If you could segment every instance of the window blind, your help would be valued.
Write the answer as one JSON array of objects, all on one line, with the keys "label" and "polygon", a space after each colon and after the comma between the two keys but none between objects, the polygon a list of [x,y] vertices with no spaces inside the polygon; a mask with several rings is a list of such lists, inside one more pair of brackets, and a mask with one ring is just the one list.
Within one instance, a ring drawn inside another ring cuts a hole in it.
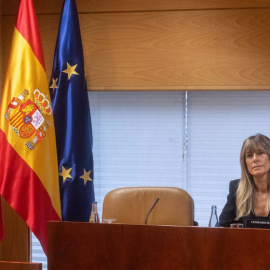
[{"label": "window blind", "polygon": [[[185,122],[185,97],[184,92],[173,91],[125,92],[117,91],[115,92],[89,92],[89,98],[92,122],[93,136],[94,178],[95,195],[98,206],[100,217],[102,217],[102,206],[104,197],[106,193],[115,188],[135,186],[173,186],[185,188],[185,164],[183,161],[183,149],[185,134],[184,128]],[[37,239],[33,236],[32,245],[33,249],[32,256],[32,262],[43,262],[43,269],[47,268],[46,256],[42,252]]]},{"label": "window blind", "polygon": [[100,213],[102,212],[102,205],[105,194],[115,188],[135,186],[176,186],[182,188],[184,184],[183,163],[182,159],[184,139],[184,103],[185,99],[184,92],[137,92],[90,92],[89,97],[91,112],[93,132],[93,143],[95,191]]},{"label": "window blind", "polygon": [[[193,197],[195,205],[195,220],[199,222],[199,226],[207,226],[209,220],[211,205],[216,204],[220,213],[226,201],[229,185],[229,181],[240,177],[239,153],[244,139],[253,134],[260,133],[270,136],[270,92],[262,91],[194,91],[190,92],[174,91],[133,91],[91,92],[89,94],[93,133],[94,181],[96,199],[101,217],[103,200],[106,193],[115,188],[134,186],[175,186],[185,189]],[[34,262],[43,262],[43,269],[47,268],[46,259],[37,239],[33,237],[32,244],[33,250],[32,257]]]},{"label": "window blind", "polygon": [[257,133],[262,133],[270,137],[270,92],[262,91],[203,91],[201,92],[188,92],[188,99],[188,175],[189,191],[194,200],[195,206],[195,217],[200,226],[207,226],[211,210],[211,205],[217,205],[219,215],[226,201],[229,189],[229,181],[240,177],[240,152],[244,139]]}]

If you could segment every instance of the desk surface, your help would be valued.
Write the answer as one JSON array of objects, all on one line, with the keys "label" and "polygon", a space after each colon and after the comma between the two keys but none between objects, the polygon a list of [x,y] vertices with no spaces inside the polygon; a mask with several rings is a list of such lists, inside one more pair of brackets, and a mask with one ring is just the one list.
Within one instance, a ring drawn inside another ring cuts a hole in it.
[{"label": "desk surface", "polygon": [[21,262],[9,261],[0,261],[0,269],[3,270],[42,270],[42,264],[40,263]]},{"label": "desk surface", "polygon": [[166,226],[135,225],[113,224],[98,224],[67,222],[48,222],[48,270],[75,269],[83,269],[108,270],[106,269],[127,270],[153,269],[157,270],[202,269],[209,270],[213,269],[224,270],[240,269],[244,270],[253,269],[270,269],[270,230],[262,229],[241,229],[219,228],[188,227]]}]

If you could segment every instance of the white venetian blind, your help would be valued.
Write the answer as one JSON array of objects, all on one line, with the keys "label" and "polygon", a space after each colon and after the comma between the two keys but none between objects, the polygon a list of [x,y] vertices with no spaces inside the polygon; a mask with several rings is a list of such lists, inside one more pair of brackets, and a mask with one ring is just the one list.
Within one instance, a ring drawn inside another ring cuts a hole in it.
[{"label": "white venetian blind", "polygon": [[[122,187],[133,186],[173,186],[185,188],[185,172],[183,158],[183,150],[185,130],[185,121],[184,117],[185,113],[185,93],[176,91],[126,92],[117,91],[113,92],[89,92],[89,96],[93,134],[94,178],[95,195],[101,217],[103,200],[106,193],[113,189]],[[33,236],[32,245],[33,250],[32,255],[32,262],[43,262],[43,269],[47,269],[47,261],[37,239]]]},{"label": "white venetian blind", "polygon": [[256,91],[208,91],[204,92],[188,92],[188,175],[189,191],[194,200],[195,206],[195,216],[200,226],[207,226],[209,220],[211,204],[216,204],[219,215],[225,203],[229,187],[229,181],[240,177],[240,163],[239,161],[240,151],[243,141],[248,137],[257,133],[262,133],[270,137],[270,92]]},{"label": "white venetian blind", "polygon": [[[89,92],[93,134],[94,174],[94,182],[96,198],[101,216],[103,200],[106,193],[115,188],[131,186],[175,186],[185,189],[193,197],[195,205],[195,219],[199,222],[199,226],[207,226],[210,214],[210,208],[212,204],[216,204],[220,213],[226,201],[228,190],[229,181],[240,177],[239,155],[241,146],[244,139],[253,134],[260,133],[270,136],[270,92],[256,91],[201,91],[186,92],[178,91],[115,91],[109,92]],[[36,238],[33,238],[33,261],[43,263],[43,269],[46,269],[46,257],[43,253]],[[187,151],[183,150],[186,143]]]},{"label": "white venetian blind", "polygon": [[182,160],[184,139],[184,92],[151,91],[147,92],[144,91],[140,92],[90,92],[89,95],[93,132],[93,143],[95,192],[101,214],[103,201],[105,194],[115,188],[133,186],[174,186],[184,188],[184,172],[183,168],[184,164]]}]

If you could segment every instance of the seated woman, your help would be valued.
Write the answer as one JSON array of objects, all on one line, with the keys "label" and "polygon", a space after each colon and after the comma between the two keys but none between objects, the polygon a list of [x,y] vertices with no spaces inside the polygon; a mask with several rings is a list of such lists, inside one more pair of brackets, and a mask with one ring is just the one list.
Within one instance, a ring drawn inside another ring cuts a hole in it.
[{"label": "seated woman", "polygon": [[246,139],[243,144],[240,155],[241,173],[241,179],[231,181],[229,187],[229,194],[227,198],[227,202],[225,205],[219,218],[219,227],[229,227],[231,223],[241,223],[245,224],[245,220],[250,219],[263,219],[270,220],[269,210],[270,212],[270,183],[270,139],[262,134],[257,134]]}]

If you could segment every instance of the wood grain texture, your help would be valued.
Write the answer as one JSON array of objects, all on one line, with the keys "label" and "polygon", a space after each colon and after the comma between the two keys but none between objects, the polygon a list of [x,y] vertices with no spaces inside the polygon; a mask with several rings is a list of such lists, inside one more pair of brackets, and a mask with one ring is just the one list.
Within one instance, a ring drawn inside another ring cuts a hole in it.
[{"label": "wood grain texture", "polygon": [[196,227],[185,227],[138,225],[108,224],[72,223],[67,222],[49,222],[48,227],[48,270],[90,269],[101,270],[113,269],[124,270],[128,269],[133,270],[137,269],[176,270],[182,269],[195,270],[201,269],[214,270],[242,269],[249,270],[257,269],[264,270],[268,270],[270,266],[269,255],[270,257],[270,237],[269,230],[261,229],[200,228]]},{"label": "wood grain texture", "polygon": [[81,26],[84,45],[88,86],[92,89],[107,89],[111,87],[123,89],[170,89],[183,89],[207,87],[225,87],[232,88],[236,86],[247,87],[268,87],[270,83],[270,34],[270,10],[219,10],[217,11],[206,11],[158,12],[142,13],[81,15]]},{"label": "wood grain texture", "polygon": [[[249,8],[259,8],[270,7],[270,3],[269,0],[165,0],[112,0],[76,0],[79,13],[102,12],[115,12],[119,11],[123,12],[128,11],[140,11],[173,10],[186,10],[191,9],[195,10],[204,9],[216,9]],[[33,1],[37,14],[47,14],[60,13],[62,6],[64,0],[33,0]],[[17,12],[19,0],[3,0],[3,15],[15,15]]]},{"label": "wood grain texture", "polygon": [[[79,15],[84,49],[87,84],[89,90],[270,90],[270,8],[228,9],[136,12],[89,13],[84,5],[84,12]],[[48,79],[50,78],[53,60],[54,48],[61,14],[38,15],[38,19],[42,40]],[[11,39],[13,31],[15,16],[3,16],[3,23],[3,70],[5,74]],[[230,3],[247,3],[242,1],[226,1]],[[246,1],[251,5],[255,6],[255,1]]]},{"label": "wood grain texture", "polygon": [[42,270],[42,264],[40,263],[34,263],[18,262],[4,261],[0,261],[0,269],[3,270]]},{"label": "wood grain texture", "polygon": [[[22,219],[9,205],[2,197],[2,204],[4,223],[5,231],[5,235],[3,239],[0,244],[0,260],[7,261],[17,261],[26,262],[30,260],[29,232],[28,228],[26,224]],[[0,267],[1,270],[3,269]]]}]

